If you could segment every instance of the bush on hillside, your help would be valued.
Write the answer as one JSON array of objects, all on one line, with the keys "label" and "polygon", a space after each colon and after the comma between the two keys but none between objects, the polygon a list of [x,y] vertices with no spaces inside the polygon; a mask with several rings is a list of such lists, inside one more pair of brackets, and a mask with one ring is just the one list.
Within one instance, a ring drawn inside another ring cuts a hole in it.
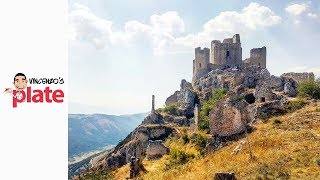
[{"label": "bush on hillside", "polygon": [[163,108],[161,111],[172,115],[177,115],[178,105],[179,104],[173,104],[169,105]]},{"label": "bush on hillside", "polygon": [[320,82],[318,79],[317,81],[311,80],[307,80],[300,82],[298,86],[298,95],[301,97],[308,97],[316,99],[320,99]]},{"label": "bush on hillside", "polygon": [[207,139],[209,139],[205,136],[201,134],[193,134],[190,138],[191,143],[195,144],[196,148],[200,153],[202,156],[205,152],[206,145],[207,143]]},{"label": "bush on hillside", "polygon": [[185,164],[186,163],[196,157],[192,154],[189,154],[184,151],[175,149],[171,149],[173,150],[170,150],[170,154],[169,161],[166,165],[165,168],[165,170],[168,170],[174,167]]},{"label": "bush on hillside", "polygon": [[212,97],[208,100],[204,101],[201,103],[202,105],[199,116],[200,122],[199,120],[198,128],[201,130],[209,130],[209,126],[208,117],[210,112],[213,108],[215,104],[215,102],[223,98],[227,93],[227,89],[214,89]]},{"label": "bush on hillside", "polygon": [[286,108],[286,111],[290,113],[291,112],[293,112],[302,108],[306,105],[306,101],[302,100],[304,99],[298,99],[300,100],[290,101],[289,102]]}]

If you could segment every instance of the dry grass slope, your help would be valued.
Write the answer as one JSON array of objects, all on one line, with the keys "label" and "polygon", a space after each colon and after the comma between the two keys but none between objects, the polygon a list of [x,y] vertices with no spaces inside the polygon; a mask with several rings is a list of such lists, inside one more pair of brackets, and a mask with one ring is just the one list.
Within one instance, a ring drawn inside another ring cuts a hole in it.
[{"label": "dry grass slope", "polygon": [[[260,121],[255,124],[256,130],[248,136],[254,159],[249,158],[248,144],[245,144],[238,154],[233,155],[232,152],[244,139],[232,142],[227,146],[220,149],[202,158],[192,144],[188,144],[184,145],[182,142],[169,140],[165,144],[171,148],[180,149],[188,153],[194,154],[196,157],[185,164],[174,167],[168,170],[165,169],[166,163],[168,163],[170,156],[165,156],[159,160],[155,161],[143,161],[144,166],[148,172],[143,174],[139,179],[151,180],[164,179],[179,179],[183,180],[206,179],[213,179],[213,172],[235,172],[237,179],[298,179],[311,180],[320,179],[320,102],[316,103],[312,103],[300,110],[286,115],[272,118],[265,122]],[[114,172],[115,179],[126,179],[129,174],[129,167],[125,166]]]}]

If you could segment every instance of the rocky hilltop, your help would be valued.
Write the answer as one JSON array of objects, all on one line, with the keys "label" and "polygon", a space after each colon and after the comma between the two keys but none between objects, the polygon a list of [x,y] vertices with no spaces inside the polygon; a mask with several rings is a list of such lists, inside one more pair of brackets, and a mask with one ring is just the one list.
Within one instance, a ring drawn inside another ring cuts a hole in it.
[{"label": "rocky hilltop", "polygon": [[[282,115],[302,107],[306,104],[296,100],[299,82],[306,80],[314,81],[314,77],[313,73],[286,73],[278,77],[270,74],[267,69],[256,64],[250,65],[246,64],[245,66],[220,66],[220,68],[212,68],[207,72],[197,76],[191,83],[183,79],[180,84],[180,89],[176,91],[166,99],[164,108],[154,109],[155,99],[154,95],[152,98],[152,105],[151,112],[138,127],[116,146],[112,152],[101,159],[89,169],[86,174],[75,178],[82,178],[91,177],[94,173],[103,172],[109,173],[127,164],[129,169],[127,174],[129,178],[134,178],[146,172],[142,162],[147,161],[154,161],[168,154],[173,157],[165,167],[169,169],[180,163],[185,163],[191,158],[196,156],[203,157],[222,148],[231,142],[245,137],[255,130],[254,124],[278,115]],[[193,156],[182,151],[174,145],[182,142],[190,149],[194,149]],[[236,178],[231,174],[221,174],[217,173],[216,178],[221,177]]]}]

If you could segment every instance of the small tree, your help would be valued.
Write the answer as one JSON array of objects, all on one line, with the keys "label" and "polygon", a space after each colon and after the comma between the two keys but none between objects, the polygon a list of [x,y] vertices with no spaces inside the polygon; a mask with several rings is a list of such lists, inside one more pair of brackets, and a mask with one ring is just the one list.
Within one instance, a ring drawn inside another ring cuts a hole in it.
[{"label": "small tree", "polygon": [[300,81],[298,88],[298,92],[299,96],[304,97],[308,97],[316,99],[320,99],[320,84],[319,80],[315,81],[316,80],[306,80],[301,82]]}]

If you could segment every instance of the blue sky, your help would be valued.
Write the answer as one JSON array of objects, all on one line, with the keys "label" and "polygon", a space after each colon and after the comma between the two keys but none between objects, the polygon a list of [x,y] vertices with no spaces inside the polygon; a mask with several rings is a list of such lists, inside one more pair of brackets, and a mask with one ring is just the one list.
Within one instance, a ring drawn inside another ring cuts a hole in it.
[{"label": "blue sky", "polygon": [[160,1],[148,0],[116,1],[94,0],[69,0],[68,16],[69,20],[69,113],[91,113],[124,114],[136,113],[149,111],[151,107],[151,94],[156,95],[156,107],[163,107],[166,98],[179,88],[181,79],[192,80],[192,61],[194,57],[194,48],[199,46],[208,48],[212,39],[220,40],[230,37],[236,33],[240,33],[243,51],[243,59],[248,57],[251,48],[267,46],[267,68],[273,75],[280,75],[285,72],[294,71],[300,72],[313,71],[316,75],[320,76],[320,62],[317,48],[320,41],[320,3],[316,1],[284,1],[275,0],[251,1],[219,0],[213,1],[167,0]]}]

